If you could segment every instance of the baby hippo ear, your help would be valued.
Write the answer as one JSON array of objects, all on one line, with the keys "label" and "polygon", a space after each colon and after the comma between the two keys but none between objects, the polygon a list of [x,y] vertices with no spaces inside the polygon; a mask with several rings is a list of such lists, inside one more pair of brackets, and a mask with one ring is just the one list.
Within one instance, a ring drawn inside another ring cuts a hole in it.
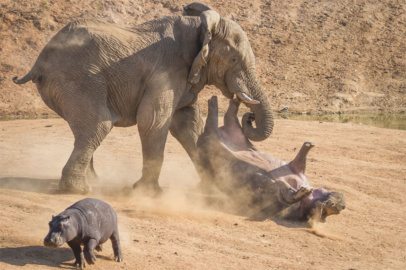
[{"label": "baby hippo ear", "polygon": [[194,60],[188,77],[188,81],[193,84],[197,84],[200,81],[202,73],[202,67],[206,66],[208,60],[209,52],[209,44],[212,39],[212,37],[216,32],[218,28],[218,25],[220,21],[220,15],[216,11],[208,10],[201,13],[200,17],[202,22],[202,32],[204,37],[202,47],[198,54]]}]

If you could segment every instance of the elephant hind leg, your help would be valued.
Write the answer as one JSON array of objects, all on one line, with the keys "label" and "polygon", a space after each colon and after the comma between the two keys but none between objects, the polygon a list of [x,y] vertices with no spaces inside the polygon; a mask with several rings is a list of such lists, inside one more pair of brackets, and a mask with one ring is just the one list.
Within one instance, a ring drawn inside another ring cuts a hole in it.
[{"label": "elephant hind leg", "polygon": [[98,176],[94,168],[94,164],[93,159],[94,161],[93,155],[90,161],[89,167],[87,171],[87,176],[86,174],[87,179],[91,182],[97,182],[98,180]]},{"label": "elephant hind leg", "polygon": [[[93,114],[87,114],[89,117],[74,118],[74,121],[67,120],[75,137],[74,149],[67,163],[63,169],[61,179],[59,185],[60,189],[70,193],[76,193],[85,194],[90,192],[91,188],[88,182],[88,176],[96,176],[92,163],[94,152],[112,128],[113,124],[111,120],[110,113]],[[101,118],[103,114],[105,117]]]}]

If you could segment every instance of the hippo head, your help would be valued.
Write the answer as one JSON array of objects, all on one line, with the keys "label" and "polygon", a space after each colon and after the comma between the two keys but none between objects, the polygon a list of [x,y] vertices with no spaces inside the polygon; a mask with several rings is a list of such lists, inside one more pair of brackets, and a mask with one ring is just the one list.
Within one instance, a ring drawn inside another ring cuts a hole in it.
[{"label": "hippo head", "polygon": [[57,216],[53,216],[51,221],[49,223],[49,232],[44,240],[44,245],[48,247],[52,247],[54,248],[58,247],[74,238],[76,234],[75,230],[72,224],[70,216],[66,215],[59,215]]},{"label": "hippo head", "polygon": [[301,206],[302,212],[304,217],[314,219],[323,223],[325,222],[327,217],[331,215],[335,215],[340,214],[341,210],[345,209],[345,194],[340,192],[328,192],[326,189],[320,188],[314,190],[312,195],[302,201]]}]

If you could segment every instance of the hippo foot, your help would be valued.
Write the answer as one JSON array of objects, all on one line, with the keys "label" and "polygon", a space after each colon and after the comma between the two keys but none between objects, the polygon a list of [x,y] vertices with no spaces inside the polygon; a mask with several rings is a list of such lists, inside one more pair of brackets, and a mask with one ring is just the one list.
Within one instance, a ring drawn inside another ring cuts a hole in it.
[{"label": "hippo foot", "polygon": [[297,191],[293,198],[294,201],[299,201],[303,199],[313,193],[313,188],[311,187],[305,187],[303,186]]},{"label": "hippo foot", "polygon": [[92,253],[88,252],[85,252],[84,257],[85,255],[86,262],[90,265],[91,265],[95,264],[96,260],[96,256]]},{"label": "hippo foot", "polygon": [[115,261],[118,262],[122,262],[123,260],[124,259],[120,256],[115,256]]},{"label": "hippo foot", "polygon": [[317,145],[313,142],[306,142],[302,145],[307,148],[311,148]]},{"label": "hippo foot", "polygon": [[76,261],[74,263],[74,267],[78,268],[83,269],[86,267],[85,261],[83,253],[81,253],[80,258],[81,259],[76,259]]},{"label": "hippo foot", "polygon": [[157,197],[161,195],[163,191],[157,182],[152,183],[141,179],[137,182],[133,184],[133,189],[137,192],[141,192],[139,193],[145,194],[152,197]]}]

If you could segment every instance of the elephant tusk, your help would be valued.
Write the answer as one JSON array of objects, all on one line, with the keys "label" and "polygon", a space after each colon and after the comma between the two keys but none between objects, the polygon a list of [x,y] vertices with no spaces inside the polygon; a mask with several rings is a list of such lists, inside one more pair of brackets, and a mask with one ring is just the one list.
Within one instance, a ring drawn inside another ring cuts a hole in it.
[{"label": "elephant tusk", "polygon": [[260,104],[260,102],[249,97],[244,93],[243,92],[239,92],[235,94],[237,95],[237,97],[244,102],[248,103],[249,104]]}]

